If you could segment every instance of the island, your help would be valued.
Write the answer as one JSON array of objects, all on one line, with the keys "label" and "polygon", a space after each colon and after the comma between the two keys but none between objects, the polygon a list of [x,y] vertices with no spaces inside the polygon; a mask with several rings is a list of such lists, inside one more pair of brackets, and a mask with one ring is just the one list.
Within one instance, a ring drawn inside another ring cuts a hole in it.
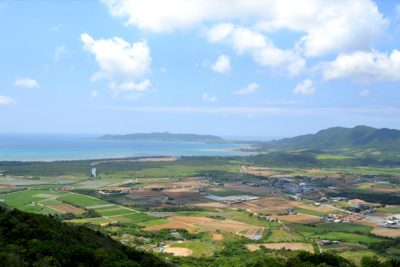
[{"label": "island", "polygon": [[119,135],[104,135],[96,138],[102,140],[117,140],[140,141],[160,141],[181,142],[191,142],[214,143],[221,143],[226,141],[222,137],[210,135],[190,134],[178,134],[166,132],[160,133],[139,133]]}]

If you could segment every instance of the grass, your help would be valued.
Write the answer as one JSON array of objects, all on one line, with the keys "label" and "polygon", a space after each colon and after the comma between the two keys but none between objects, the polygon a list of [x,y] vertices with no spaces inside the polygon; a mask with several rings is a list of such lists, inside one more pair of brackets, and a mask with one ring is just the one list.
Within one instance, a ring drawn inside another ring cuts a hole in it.
[{"label": "grass", "polygon": [[376,211],[387,213],[396,214],[400,214],[400,207],[398,206],[388,206],[381,208],[377,208]]},{"label": "grass", "polygon": [[315,157],[319,160],[342,160],[354,158],[351,156],[346,155],[330,154],[320,154]]},{"label": "grass", "polygon": [[130,222],[136,223],[151,220],[155,218],[146,214],[140,213],[132,213],[130,214],[125,215],[121,216],[123,217],[130,220]]},{"label": "grass", "polygon": [[316,234],[311,236],[312,238],[321,239],[336,240],[344,242],[355,243],[359,243],[369,245],[372,243],[376,242],[380,242],[384,240],[384,239],[363,234],[348,233],[338,232],[328,232],[326,233],[320,234]]},{"label": "grass", "polygon": [[134,211],[125,208],[117,207],[111,207],[110,209],[106,210],[94,210],[103,216],[113,216],[127,214],[131,213]]},{"label": "grass", "polygon": [[13,192],[14,193],[4,194],[0,195],[0,198],[5,200],[5,203],[9,206],[18,208],[19,207],[32,202],[37,202],[48,198],[43,195],[54,195],[54,197],[56,197],[61,194],[60,193],[46,190],[35,190],[31,189],[33,190],[28,190]]},{"label": "grass", "polygon": [[262,220],[259,219],[255,216],[249,216],[250,213],[246,211],[237,211],[229,209],[224,209],[224,211],[222,212],[218,212],[218,215],[220,215],[228,219],[234,220],[252,225],[264,227],[268,228],[272,227],[279,226],[279,223],[275,222],[269,222]]},{"label": "grass", "polygon": [[296,212],[309,215],[320,216],[327,214],[325,213],[313,210],[302,208],[297,207],[295,208]]},{"label": "grass", "polygon": [[193,254],[191,255],[197,257],[203,256],[207,256],[211,255],[214,251],[210,243],[204,243],[200,241],[188,241],[186,242],[178,243],[174,243],[170,244],[170,247],[176,247],[187,248],[191,250],[192,250]]},{"label": "grass", "polygon": [[305,239],[294,231],[288,231],[282,228],[275,228],[274,230],[273,228],[271,235],[268,237],[267,242],[282,242],[297,241]]},{"label": "grass", "polygon": [[373,227],[365,225],[355,224],[342,222],[344,223],[322,223],[317,225],[319,229],[320,228],[327,231],[331,232],[335,232],[335,231],[339,232],[356,233],[368,234],[373,228]]},{"label": "grass", "polygon": [[106,218],[101,217],[99,218],[95,218],[79,219],[69,220],[66,222],[81,224],[89,223],[90,224],[101,224],[113,222],[111,220]]},{"label": "grass", "polygon": [[105,204],[108,203],[101,200],[83,195],[77,194],[74,193],[74,194],[67,195],[59,198],[57,199],[74,205],[76,205],[82,207],[94,206],[99,205]]},{"label": "grass", "polygon": [[139,225],[146,227],[151,226],[160,225],[168,223],[169,221],[165,219],[153,219],[155,220],[150,220],[142,222],[139,223]]},{"label": "grass", "polygon": [[359,266],[363,257],[368,257],[379,256],[377,257],[384,259],[375,253],[376,252],[370,251],[347,251],[339,253],[339,256],[341,256],[347,259],[351,260],[358,266]]}]

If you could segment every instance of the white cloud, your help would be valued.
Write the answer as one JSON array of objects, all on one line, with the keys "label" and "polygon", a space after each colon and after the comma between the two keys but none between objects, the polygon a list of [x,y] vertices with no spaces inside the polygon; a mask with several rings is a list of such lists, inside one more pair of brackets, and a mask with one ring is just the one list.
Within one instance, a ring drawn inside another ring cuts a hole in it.
[{"label": "white cloud", "polygon": [[37,81],[33,79],[29,78],[18,78],[14,83],[15,86],[27,88],[39,88],[39,85]]},{"label": "white cloud", "polygon": [[148,90],[151,84],[151,82],[150,81],[146,79],[139,83],[136,83],[132,81],[126,82],[116,83],[118,82],[111,82],[109,86],[112,91],[113,91],[115,95],[117,95],[124,92],[142,93]]},{"label": "white cloud", "polygon": [[259,91],[259,85],[256,83],[251,83],[246,86],[247,87],[242,88],[237,91],[235,91],[235,94],[242,95],[250,94],[255,93],[258,89]]},{"label": "white cloud", "polygon": [[203,101],[210,102],[215,102],[217,101],[217,97],[209,95],[208,93],[204,93],[202,97]]},{"label": "white cloud", "polygon": [[151,61],[149,46],[148,48],[146,41],[142,41],[130,44],[120,37],[115,37],[111,39],[104,39],[94,40],[91,36],[86,33],[81,35],[81,39],[84,44],[84,49],[95,56],[96,61],[100,69],[97,73],[92,76],[92,80],[97,80],[102,78],[113,79],[134,79],[142,76],[149,72]]},{"label": "white cloud", "polygon": [[314,94],[315,92],[315,87],[313,81],[308,79],[305,79],[296,86],[294,90],[294,94],[301,95],[309,96]]},{"label": "white cloud", "polygon": [[370,94],[370,90],[368,89],[363,89],[365,90],[361,90],[359,93],[359,96],[366,97],[368,97]]},{"label": "white cloud", "polygon": [[150,70],[151,59],[150,55],[150,51],[146,41],[142,41],[130,44],[123,39],[118,37],[115,37],[111,39],[103,39],[95,40],[89,35],[85,33],[81,35],[81,39],[84,44],[84,49],[95,56],[96,61],[99,67],[99,71],[92,76],[92,82],[103,78],[110,81],[109,87],[116,96],[124,92],[131,92],[141,93],[147,90],[151,84],[149,80],[145,79],[140,82],[136,81],[146,75]]},{"label": "white cloud", "polygon": [[66,47],[64,46],[66,45],[58,45],[55,49],[53,53],[53,58],[55,61],[59,61],[65,56],[69,54],[69,53]]},{"label": "white cloud", "polygon": [[235,51],[239,54],[243,54],[245,53],[250,54],[255,62],[264,67],[275,67],[285,69],[290,75],[297,75],[305,68],[305,60],[294,51],[292,50],[283,50],[278,48],[268,39],[261,33],[248,28],[233,25],[226,23],[219,24],[211,28],[207,33],[207,37],[210,42],[217,42],[226,43],[232,46]]},{"label": "white cloud", "polygon": [[12,98],[0,95],[0,105],[5,105],[14,104],[16,103]]},{"label": "white cloud", "polygon": [[91,94],[92,97],[97,97],[98,96],[98,92],[95,90],[93,90]]},{"label": "white cloud", "polygon": [[231,68],[231,65],[229,56],[225,55],[220,55],[217,59],[215,63],[211,66],[211,69],[216,72],[225,74],[230,72]]},{"label": "white cloud", "polygon": [[[318,0],[292,0],[270,1],[248,0],[221,0],[215,1],[193,0],[149,0],[143,1],[121,0],[103,0],[112,15],[126,20],[126,24],[135,26],[141,29],[157,32],[163,32],[194,27],[202,24],[231,21],[238,23],[244,22],[248,25],[264,31],[276,31],[289,29],[302,35],[297,45],[303,49],[307,56],[318,56],[330,53],[355,51],[361,49],[367,49],[380,37],[387,26],[388,22],[379,11],[375,3],[371,0],[334,1]],[[214,32],[215,36],[222,35],[229,26],[225,25]]]},{"label": "white cloud", "polygon": [[320,67],[324,79],[329,80],[344,78],[350,78],[361,82],[384,81],[396,81],[400,80],[400,51],[394,49],[390,54],[376,51],[366,52],[361,51],[348,54],[340,54],[334,61],[323,63]]}]

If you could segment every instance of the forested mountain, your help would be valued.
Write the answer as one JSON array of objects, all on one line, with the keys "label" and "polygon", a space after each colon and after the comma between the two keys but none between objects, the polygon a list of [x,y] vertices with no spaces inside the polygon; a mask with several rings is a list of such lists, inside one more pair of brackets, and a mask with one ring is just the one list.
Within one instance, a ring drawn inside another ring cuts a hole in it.
[{"label": "forested mountain", "polygon": [[314,134],[303,135],[291,138],[287,138],[275,141],[267,142],[260,145],[263,148],[294,149],[304,149],[327,150],[335,150],[349,148],[362,149],[371,148],[383,151],[392,151],[400,149],[400,130],[381,128],[383,129],[378,129],[366,126],[357,126],[353,128],[335,127],[322,130]]},{"label": "forested mountain", "polygon": [[109,237],[97,232],[83,226],[77,226],[61,222],[48,216],[26,213],[16,210],[10,210],[0,206],[0,266],[10,267],[37,266],[131,266],[139,267],[158,266],[170,266],[154,255],[132,249],[125,246]]}]

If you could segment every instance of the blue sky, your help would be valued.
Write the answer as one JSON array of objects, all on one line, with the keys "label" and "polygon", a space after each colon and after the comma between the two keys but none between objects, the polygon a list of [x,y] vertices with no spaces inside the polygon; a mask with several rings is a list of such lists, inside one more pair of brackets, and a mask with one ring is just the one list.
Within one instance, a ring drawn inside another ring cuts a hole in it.
[{"label": "blue sky", "polygon": [[339,4],[335,1],[315,0],[284,1],[238,0],[203,1],[199,0],[159,0],[137,1],[133,0],[79,1],[0,1],[0,133],[121,133],[161,131],[216,134],[226,136],[254,136],[281,137],[313,132],[332,126],[353,126],[363,124],[378,127],[400,128],[400,6],[398,1],[346,1]]}]

